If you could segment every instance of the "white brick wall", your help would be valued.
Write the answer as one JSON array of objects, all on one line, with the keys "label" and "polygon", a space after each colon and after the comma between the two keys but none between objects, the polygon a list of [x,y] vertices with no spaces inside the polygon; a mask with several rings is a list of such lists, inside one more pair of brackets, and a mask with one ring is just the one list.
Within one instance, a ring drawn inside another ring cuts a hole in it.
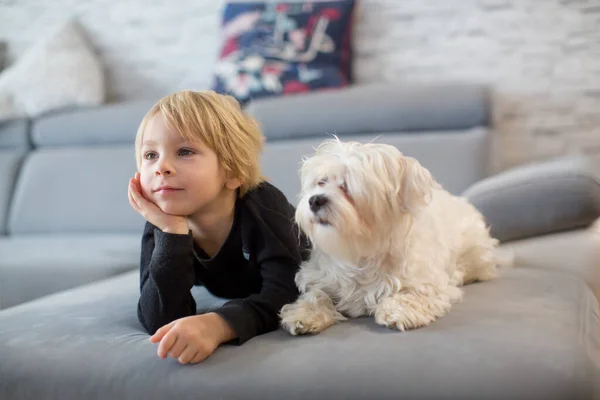
[{"label": "white brick wall", "polygon": [[[494,117],[503,155],[501,163],[504,167],[560,154],[584,152],[600,155],[600,0],[362,0],[355,29],[355,72],[358,83],[405,81],[418,82],[462,80],[493,84],[496,92]],[[219,10],[224,0],[191,0],[175,2],[164,0],[0,0],[0,39],[10,42],[9,56],[13,61],[29,46],[66,18],[74,16],[80,20],[106,67],[109,97],[113,99],[129,99],[160,95],[183,88],[206,88],[210,86],[212,68],[218,47]]]}]

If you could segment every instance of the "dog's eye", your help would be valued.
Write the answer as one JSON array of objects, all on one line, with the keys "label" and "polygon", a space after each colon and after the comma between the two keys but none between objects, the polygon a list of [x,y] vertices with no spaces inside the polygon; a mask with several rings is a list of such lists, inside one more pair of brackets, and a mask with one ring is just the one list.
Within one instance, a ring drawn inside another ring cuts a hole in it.
[{"label": "dog's eye", "polygon": [[325,185],[327,181],[326,179],[321,179],[323,180],[319,180],[317,183],[318,186],[321,187],[325,186]]},{"label": "dog's eye", "polygon": [[346,182],[341,182],[343,183],[339,184],[339,188],[344,192],[346,193],[348,192],[348,188]]}]

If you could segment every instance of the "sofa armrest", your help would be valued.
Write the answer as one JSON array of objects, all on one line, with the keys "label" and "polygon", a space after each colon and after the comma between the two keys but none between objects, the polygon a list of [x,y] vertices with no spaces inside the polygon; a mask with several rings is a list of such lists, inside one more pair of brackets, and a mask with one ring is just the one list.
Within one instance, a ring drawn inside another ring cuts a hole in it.
[{"label": "sofa armrest", "polygon": [[481,211],[490,227],[492,235],[503,242],[562,231],[585,227],[600,217],[600,167],[593,159],[585,157],[569,157],[547,162],[537,163],[517,167],[473,184],[462,194]]}]

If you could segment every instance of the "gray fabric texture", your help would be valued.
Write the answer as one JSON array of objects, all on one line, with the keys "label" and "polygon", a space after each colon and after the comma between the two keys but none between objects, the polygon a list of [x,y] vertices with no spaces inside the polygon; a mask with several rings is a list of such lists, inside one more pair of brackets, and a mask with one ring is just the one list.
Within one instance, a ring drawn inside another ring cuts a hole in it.
[{"label": "gray fabric texture", "polygon": [[29,147],[28,128],[29,130],[29,121],[25,119],[13,119],[7,120],[0,121],[0,149],[5,148],[18,148],[25,149]]},{"label": "gray fabric texture", "polygon": [[491,230],[492,235],[502,241],[506,241],[588,226],[600,216],[600,166],[589,157],[569,157],[552,161],[521,166],[483,180],[475,184],[463,193],[485,216]]},{"label": "gray fabric texture", "polygon": [[[485,128],[474,128],[466,131],[429,132],[416,135],[393,132],[381,132],[377,134],[354,136],[345,140],[355,140],[365,143],[371,141],[390,144],[399,148],[404,154],[418,159],[420,163],[430,170],[433,175],[446,189],[453,193],[458,194],[470,185],[486,176],[489,133]],[[263,172],[269,180],[283,192],[292,204],[297,205],[297,196],[300,190],[299,168],[303,157],[314,153],[314,148],[330,136],[322,135],[311,138],[299,139],[291,141],[276,141],[268,143],[262,158]]]},{"label": "gray fabric texture", "polygon": [[127,194],[128,182],[136,170],[133,146],[121,146],[69,147],[45,148],[31,153],[24,163],[13,198],[8,230],[12,234],[55,233],[74,233],[78,232],[97,233],[137,233],[142,232],[144,220],[129,204]]},{"label": "gray fabric texture", "polygon": [[489,121],[488,92],[484,86],[461,84],[403,85],[357,85],[342,90],[320,91],[300,95],[261,99],[250,103],[245,110],[261,123],[268,140],[286,139],[327,134],[336,134],[342,138],[347,135],[405,131],[414,132],[434,130],[461,130],[481,126],[487,126]]},{"label": "gray fabric texture", "polygon": [[600,232],[592,229],[581,229],[565,232],[561,232],[542,236],[513,241],[501,245],[501,251],[514,258],[515,265],[570,273],[579,276],[585,280],[600,301]]},{"label": "gray fabric texture", "polygon": [[4,69],[7,63],[7,46],[6,42],[0,41],[0,72]]},{"label": "gray fabric texture", "polygon": [[[0,395],[3,400],[30,399],[229,399],[399,399],[592,399],[594,386],[600,378],[598,367],[600,348],[598,302],[580,278],[564,273],[526,269],[506,270],[499,280],[467,286],[465,301],[456,305],[448,315],[425,328],[401,333],[377,326],[372,318],[362,318],[336,325],[316,336],[293,337],[280,330],[253,339],[241,346],[222,346],[206,362],[192,366],[180,366],[174,359],[161,360],[137,321],[138,276],[135,272],[2,311],[0,317]],[[196,291],[200,311],[215,307],[221,302]]]},{"label": "gray fabric texture", "polygon": [[124,272],[139,268],[141,232],[139,234],[85,235],[72,236],[50,235],[35,235],[15,236],[0,238],[0,310],[53,293],[114,276]]},{"label": "gray fabric texture", "polygon": [[35,146],[78,145],[101,145],[117,143],[133,143],[139,125],[142,119],[156,101],[133,101],[114,104],[109,104],[97,107],[83,108],[46,115],[36,120],[32,128],[32,139]]},{"label": "gray fabric texture", "polygon": [[[23,151],[12,149],[14,150],[0,150],[0,171],[3,171],[0,175],[0,235],[6,234],[8,214],[8,208],[13,192],[17,174],[23,157]],[[0,254],[0,264],[2,257]]]}]

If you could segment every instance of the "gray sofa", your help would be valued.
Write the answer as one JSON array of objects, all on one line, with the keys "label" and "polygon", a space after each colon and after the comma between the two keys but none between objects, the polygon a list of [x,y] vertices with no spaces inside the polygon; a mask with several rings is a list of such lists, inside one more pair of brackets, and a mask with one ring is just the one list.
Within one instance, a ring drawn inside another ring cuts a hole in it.
[{"label": "gray sofa", "polygon": [[[339,398],[352,399],[479,399],[483,398],[540,399],[586,399],[598,397],[600,376],[600,236],[588,227],[600,214],[600,184],[590,159],[571,158],[522,167],[490,177],[492,135],[488,89],[476,85],[449,84],[425,86],[370,86],[256,101],[246,109],[262,122],[267,141],[262,161],[265,174],[294,204],[299,187],[297,172],[301,159],[331,132],[346,140],[376,140],[397,145],[404,153],[418,158],[449,191],[469,197],[485,214],[493,233],[503,241],[502,251],[514,259],[515,268],[504,269],[497,280],[467,286],[465,300],[453,308],[450,314],[426,328],[400,333],[377,326],[370,317],[339,324],[314,337],[292,337],[281,330],[252,339],[240,347],[223,345],[206,362],[193,366],[181,366],[174,360],[160,360],[136,318],[139,250],[143,221],[129,206],[126,195],[127,180],[135,170],[133,140],[138,123],[153,102],[126,103],[84,110],[65,111],[31,121],[13,121],[0,125],[0,214],[0,356],[0,399],[160,399],[164,398],[273,399]],[[200,312],[218,306],[223,301],[198,288],[194,292]]]}]

